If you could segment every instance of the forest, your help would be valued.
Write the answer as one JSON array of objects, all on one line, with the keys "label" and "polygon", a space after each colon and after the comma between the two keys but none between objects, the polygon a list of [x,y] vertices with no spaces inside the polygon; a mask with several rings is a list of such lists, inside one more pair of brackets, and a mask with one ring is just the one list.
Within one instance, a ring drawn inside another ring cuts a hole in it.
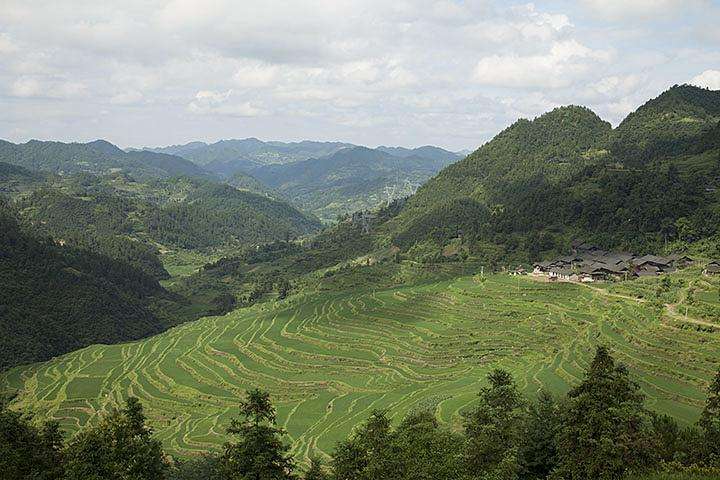
[{"label": "forest", "polygon": [[437,251],[450,242],[458,239],[470,249],[478,242],[497,246],[504,251],[504,257],[529,262],[542,257],[544,253],[567,251],[571,239],[582,238],[609,249],[634,250],[641,252],[658,251],[672,245],[680,250],[696,240],[719,235],[720,206],[717,193],[720,184],[720,93],[683,84],[674,87],[639,108],[614,129],[586,108],[572,106],[558,108],[533,120],[519,120],[463,160],[447,168],[420,188],[397,218],[383,229],[405,251],[416,245],[431,244]]},{"label": "forest", "polygon": [[623,364],[616,361],[607,347],[599,346],[581,382],[560,399],[541,391],[534,399],[523,396],[511,374],[501,369],[492,370],[479,390],[477,406],[463,412],[462,430],[452,430],[440,424],[431,410],[412,411],[396,426],[383,410],[376,410],[345,439],[337,443],[331,455],[311,458],[308,465],[300,465],[288,454],[289,446],[268,393],[255,388],[238,400],[234,418],[225,427],[227,440],[221,451],[189,459],[176,459],[164,454],[161,443],[154,437],[138,398],[129,397],[122,408],[109,411],[101,421],[66,439],[56,422],[36,423],[32,417],[0,405],[0,468],[7,480],[38,478],[50,480],[127,480],[239,480],[244,479],[365,480],[536,480],[620,480],[683,479],[708,480],[720,476],[720,369],[708,389],[705,407],[697,424],[682,428],[670,417],[649,411],[638,385]]}]

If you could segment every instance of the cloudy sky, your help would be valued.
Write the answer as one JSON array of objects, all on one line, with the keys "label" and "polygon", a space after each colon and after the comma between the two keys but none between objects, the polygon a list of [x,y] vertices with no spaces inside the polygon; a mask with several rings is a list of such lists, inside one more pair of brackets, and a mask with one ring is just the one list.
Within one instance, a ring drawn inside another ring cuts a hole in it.
[{"label": "cloudy sky", "polygon": [[102,137],[121,146],[157,145],[247,137],[281,140],[340,140],[373,146],[381,144],[412,146],[434,144],[453,149],[475,148],[519,117],[532,118],[560,104],[585,104],[613,124],[648,99],[676,83],[692,83],[720,90],[720,0],[587,0],[538,2],[425,0],[210,0],[74,1],[2,0],[0,11],[0,138],[21,143],[32,138],[82,142]]}]

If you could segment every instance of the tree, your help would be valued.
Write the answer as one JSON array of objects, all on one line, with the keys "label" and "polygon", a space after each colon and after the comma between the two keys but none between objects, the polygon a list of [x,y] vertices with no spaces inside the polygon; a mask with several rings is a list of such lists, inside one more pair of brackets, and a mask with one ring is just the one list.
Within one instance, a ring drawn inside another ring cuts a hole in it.
[{"label": "tree", "polygon": [[407,416],[390,436],[387,449],[385,453],[386,457],[381,464],[384,468],[383,476],[369,477],[376,478],[406,480],[453,480],[461,478],[462,468],[462,452],[463,440],[462,436],[440,427],[437,419],[431,411],[424,410],[412,413]]},{"label": "tree", "polygon": [[62,458],[62,434],[56,422],[47,422],[39,426],[34,425],[31,418],[7,409],[4,402],[0,400],[0,474],[4,480],[53,480],[62,478],[63,473]]},{"label": "tree", "polygon": [[554,475],[565,480],[585,480],[589,478],[601,480],[622,478],[626,471],[648,467],[653,463],[654,446],[651,431],[651,417],[644,407],[644,397],[636,383],[631,380],[627,368],[621,364],[616,364],[606,347],[600,345],[582,383],[568,392],[568,401],[558,442],[559,464]]},{"label": "tree", "polygon": [[288,453],[289,447],[283,443],[282,438],[286,431],[276,426],[276,412],[270,400],[269,393],[256,389],[248,391],[246,399],[240,402],[240,418],[234,418],[227,430],[229,434],[237,437],[238,441],[225,443],[222,459],[223,469],[226,478],[230,480],[269,480],[294,479],[294,461]]},{"label": "tree", "polygon": [[131,397],[126,400],[125,408],[119,410],[115,409],[96,426],[81,431],[68,445],[66,451],[66,480],[154,480],[163,478],[167,469],[161,443],[152,437],[152,430],[145,425],[145,417],[142,406],[137,398]]},{"label": "tree", "polygon": [[176,463],[168,474],[168,480],[223,480],[221,475],[220,460],[219,456],[210,454],[206,454],[201,456],[187,460],[181,460]]},{"label": "tree", "polygon": [[323,463],[320,457],[312,456],[310,459],[310,466],[303,478],[305,480],[328,480],[329,477],[325,471]]},{"label": "tree", "polygon": [[699,425],[703,432],[704,439],[704,443],[707,449],[707,462],[720,465],[720,370],[719,370],[709,388],[705,407],[702,413],[699,421]]},{"label": "tree", "polygon": [[333,457],[334,479],[339,480],[456,480],[462,477],[462,450],[463,440],[461,436],[448,430],[442,429],[433,414],[428,411],[420,411],[409,414],[396,429],[392,429],[389,420],[384,411],[375,411],[368,421],[354,432],[350,439],[338,444]]},{"label": "tree", "polygon": [[468,471],[474,475],[484,474],[489,477],[513,478],[517,465],[517,453],[523,421],[523,410],[524,402],[511,376],[507,371],[496,369],[488,374],[489,386],[482,389],[479,395],[481,400],[479,406],[465,417],[465,430],[467,438],[465,461]]},{"label": "tree", "polygon": [[370,478],[368,472],[370,468],[377,470],[385,455],[391,432],[391,425],[386,412],[381,410],[374,410],[366,422],[354,431],[351,437],[337,444],[334,451],[332,463],[335,480],[357,480]]},{"label": "tree", "polygon": [[523,426],[519,452],[521,477],[528,479],[537,479],[546,478],[555,467],[557,463],[557,436],[561,427],[561,408],[552,396],[545,391],[540,391],[537,400],[529,405],[528,414]]}]

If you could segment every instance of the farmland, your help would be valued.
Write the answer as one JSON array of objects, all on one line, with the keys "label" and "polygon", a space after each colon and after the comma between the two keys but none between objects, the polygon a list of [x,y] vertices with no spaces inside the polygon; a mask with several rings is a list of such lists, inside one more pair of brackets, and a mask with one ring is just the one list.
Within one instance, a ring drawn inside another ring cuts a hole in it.
[{"label": "farmland", "polygon": [[[269,391],[278,408],[279,422],[288,430],[295,454],[301,459],[318,450],[327,453],[374,409],[387,409],[396,421],[413,409],[430,408],[446,423],[460,426],[460,413],[474,402],[486,372],[499,366],[511,371],[525,393],[532,394],[543,388],[560,395],[580,379],[597,343],[609,345],[617,358],[628,365],[648,398],[648,407],[688,423],[696,420],[704,402],[707,383],[720,364],[720,320],[702,314],[718,308],[718,281],[702,278],[694,271],[674,275],[671,282],[650,279],[611,286],[542,283],[510,275],[464,276],[455,279],[421,282],[393,288],[299,294],[280,302],[267,303],[186,324],[142,341],[111,346],[97,345],[37,365],[15,368],[0,378],[4,387],[19,391],[13,406],[59,420],[64,428],[73,432],[131,394],[139,397],[146,407],[151,424],[169,451],[181,455],[216,449],[225,441],[224,428],[237,412],[238,400],[246,389],[258,386]],[[681,303],[692,296],[691,317]]]}]

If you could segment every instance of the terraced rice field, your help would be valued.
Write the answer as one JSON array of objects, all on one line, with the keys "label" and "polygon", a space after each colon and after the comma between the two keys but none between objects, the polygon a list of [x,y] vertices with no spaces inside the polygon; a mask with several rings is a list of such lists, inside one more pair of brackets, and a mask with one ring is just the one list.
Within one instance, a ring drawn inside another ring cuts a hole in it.
[{"label": "terraced rice field", "polygon": [[396,420],[416,408],[433,408],[443,421],[459,426],[459,413],[473,403],[487,371],[498,366],[511,370],[528,395],[543,387],[560,395],[580,380],[598,342],[610,345],[619,360],[626,362],[648,396],[650,407],[687,423],[695,420],[704,401],[706,384],[720,365],[720,332],[685,328],[660,307],[622,295],[578,285],[538,283],[525,278],[494,275],[482,281],[474,277],[383,290],[337,293],[295,298],[272,306],[256,307],[190,323],[143,341],[115,346],[93,346],[38,365],[13,369],[0,379],[4,385],[21,391],[14,405],[60,421],[67,430],[74,431],[131,394],[142,399],[153,427],[169,451],[182,455],[218,448],[225,441],[224,428],[237,410],[237,401],[246,389],[258,386],[270,391],[277,406],[281,424],[287,428],[299,458],[316,450],[328,452],[375,408],[388,409]]}]

